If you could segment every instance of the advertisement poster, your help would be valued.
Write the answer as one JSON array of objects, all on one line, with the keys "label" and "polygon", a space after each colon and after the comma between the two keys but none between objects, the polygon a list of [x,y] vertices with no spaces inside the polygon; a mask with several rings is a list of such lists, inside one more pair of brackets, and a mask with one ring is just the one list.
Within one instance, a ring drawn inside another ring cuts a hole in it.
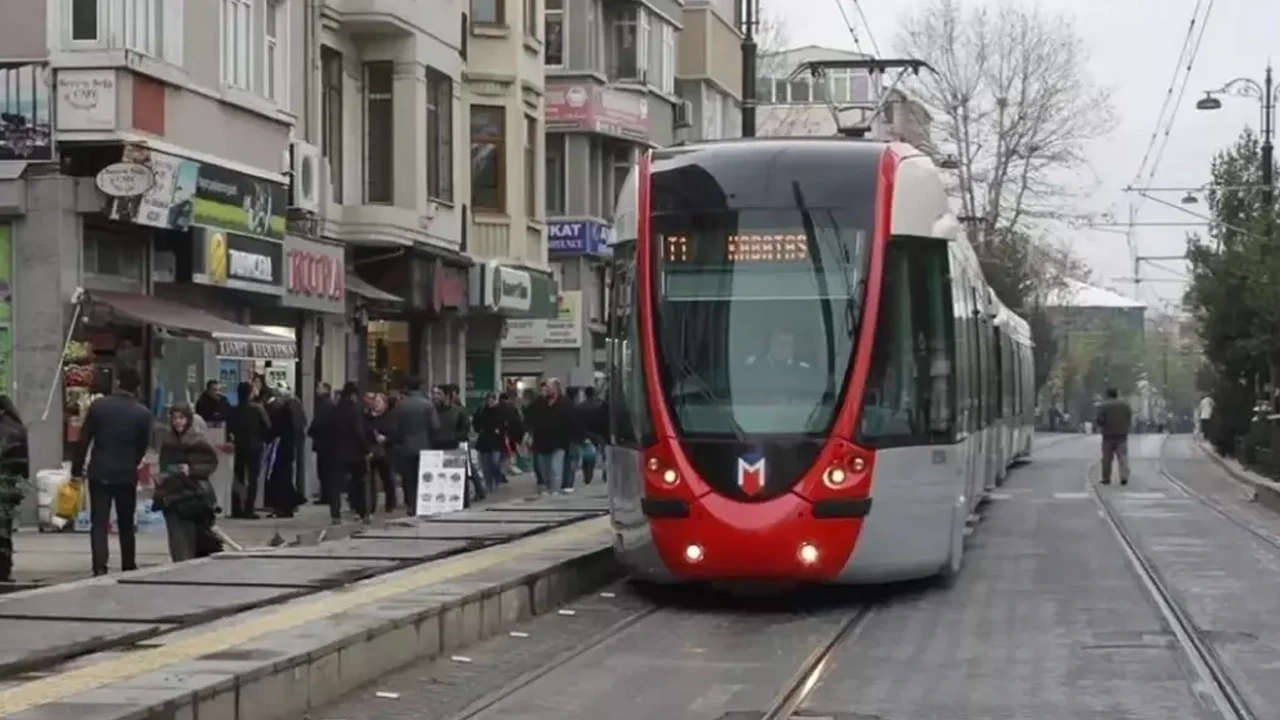
[{"label": "advertisement poster", "polygon": [[464,449],[445,451],[424,451],[420,453],[417,502],[415,516],[423,517],[458,511],[464,507],[464,501],[468,468],[468,452]]},{"label": "advertisement poster", "polygon": [[543,319],[527,320],[507,320],[506,333],[501,342],[501,348],[508,349],[578,348],[582,345],[584,322],[582,308],[582,291],[564,291],[558,297],[557,319],[548,320]]}]

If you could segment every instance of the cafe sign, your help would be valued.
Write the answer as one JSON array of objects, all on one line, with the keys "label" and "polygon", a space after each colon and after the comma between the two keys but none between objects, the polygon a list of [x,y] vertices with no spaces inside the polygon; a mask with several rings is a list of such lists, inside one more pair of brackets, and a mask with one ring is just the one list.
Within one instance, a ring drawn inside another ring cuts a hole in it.
[{"label": "cafe sign", "polygon": [[342,314],[346,312],[345,297],[346,275],[344,252],[341,247],[313,241],[290,235],[284,239],[285,291],[283,302],[285,306],[325,313]]}]

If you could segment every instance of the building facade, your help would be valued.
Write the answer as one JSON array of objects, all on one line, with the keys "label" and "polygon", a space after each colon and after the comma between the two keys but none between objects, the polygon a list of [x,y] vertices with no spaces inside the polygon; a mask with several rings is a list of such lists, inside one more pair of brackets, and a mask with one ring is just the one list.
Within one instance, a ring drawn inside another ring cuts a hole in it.
[{"label": "building facade", "polygon": [[174,402],[195,400],[207,379],[233,385],[256,374],[300,388],[308,400],[320,355],[319,328],[345,313],[345,266],[340,248],[300,231],[294,219],[305,217],[310,201],[300,193],[292,158],[308,153],[293,136],[307,96],[294,71],[304,67],[304,3],[279,0],[45,2],[22,0],[0,7],[0,267],[7,273],[0,319],[0,382],[31,423],[32,469],[56,468],[74,446],[87,404],[125,368],[137,369],[144,379],[143,399],[158,415]]}]

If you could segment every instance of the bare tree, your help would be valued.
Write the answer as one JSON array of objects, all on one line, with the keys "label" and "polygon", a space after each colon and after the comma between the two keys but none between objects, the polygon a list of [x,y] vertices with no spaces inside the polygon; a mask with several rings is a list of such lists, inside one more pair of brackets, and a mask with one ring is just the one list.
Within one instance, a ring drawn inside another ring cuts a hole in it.
[{"label": "bare tree", "polygon": [[1089,79],[1085,46],[1071,18],[1044,11],[1033,3],[1004,0],[993,6],[967,4],[962,0],[926,0],[903,17],[899,46],[903,53],[929,62],[937,74],[922,73],[911,89],[935,117],[935,141],[941,153],[953,153],[959,164],[957,179],[962,214],[976,219],[981,239],[991,239],[1025,227],[1027,221],[1064,219],[1071,214],[1064,201],[1076,193],[1070,182],[1073,172],[1085,164],[1085,145],[1109,131],[1113,114],[1109,94]]},{"label": "bare tree", "polygon": [[[761,9],[755,36],[758,49],[757,76],[763,82],[767,79],[775,85],[778,79],[787,78],[794,69],[790,61],[790,47],[786,25],[781,16]],[[822,119],[820,115],[812,112],[809,106],[784,104],[780,105],[765,104],[767,98],[758,98],[761,103],[757,112],[757,134],[763,136],[806,135],[815,133],[814,118]]]}]

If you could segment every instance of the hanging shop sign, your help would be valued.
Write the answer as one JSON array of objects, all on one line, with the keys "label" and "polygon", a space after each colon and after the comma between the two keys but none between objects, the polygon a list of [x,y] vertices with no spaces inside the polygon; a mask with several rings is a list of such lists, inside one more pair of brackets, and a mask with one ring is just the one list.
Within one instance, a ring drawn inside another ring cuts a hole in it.
[{"label": "hanging shop sign", "polygon": [[439,260],[433,260],[430,278],[430,294],[431,302],[430,309],[437,313],[449,311],[464,312],[468,305],[468,273],[466,269],[454,267]]},{"label": "hanging shop sign", "polygon": [[95,183],[98,189],[106,195],[113,198],[124,198],[142,196],[155,185],[155,175],[151,168],[138,163],[126,162],[119,162],[107,166],[98,173],[95,179]]},{"label": "hanging shop sign", "polygon": [[552,220],[547,224],[548,236],[548,253],[558,256],[573,256],[580,255],[602,257],[609,253],[609,245],[612,226],[597,221],[583,220]]},{"label": "hanging shop sign", "polygon": [[203,247],[201,267],[194,267],[198,263],[193,263],[193,278],[195,282],[251,292],[281,296],[285,294],[282,244],[268,240],[239,234],[201,228],[196,235],[197,248]]},{"label": "hanging shop sign", "polygon": [[296,344],[292,341],[282,340],[278,342],[269,340],[258,341],[239,339],[222,338],[217,340],[217,357],[225,359],[254,360],[274,360],[289,361],[296,360],[297,354]]},{"label": "hanging shop sign", "polygon": [[109,219],[151,227],[187,231],[192,223],[194,197],[200,166],[199,162],[153,150],[144,145],[132,144],[124,147],[120,164],[138,165],[149,170],[152,177],[151,185],[143,192],[137,195],[113,197],[106,211]]},{"label": "hanging shop sign", "polygon": [[286,185],[255,177],[223,167],[205,163],[199,165],[194,195],[192,223],[200,225],[282,241],[285,233],[288,190]]},{"label": "hanging shop sign", "polygon": [[566,291],[559,294],[557,313],[556,319],[508,320],[506,324],[506,331],[501,343],[502,349],[522,349],[581,348],[583,339],[582,291]]},{"label": "hanging shop sign", "polygon": [[284,277],[285,293],[282,305],[320,312],[342,314],[346,312],[346,274],[344,253],[341,247],[316,242],[288,234],[284,242]]}]

